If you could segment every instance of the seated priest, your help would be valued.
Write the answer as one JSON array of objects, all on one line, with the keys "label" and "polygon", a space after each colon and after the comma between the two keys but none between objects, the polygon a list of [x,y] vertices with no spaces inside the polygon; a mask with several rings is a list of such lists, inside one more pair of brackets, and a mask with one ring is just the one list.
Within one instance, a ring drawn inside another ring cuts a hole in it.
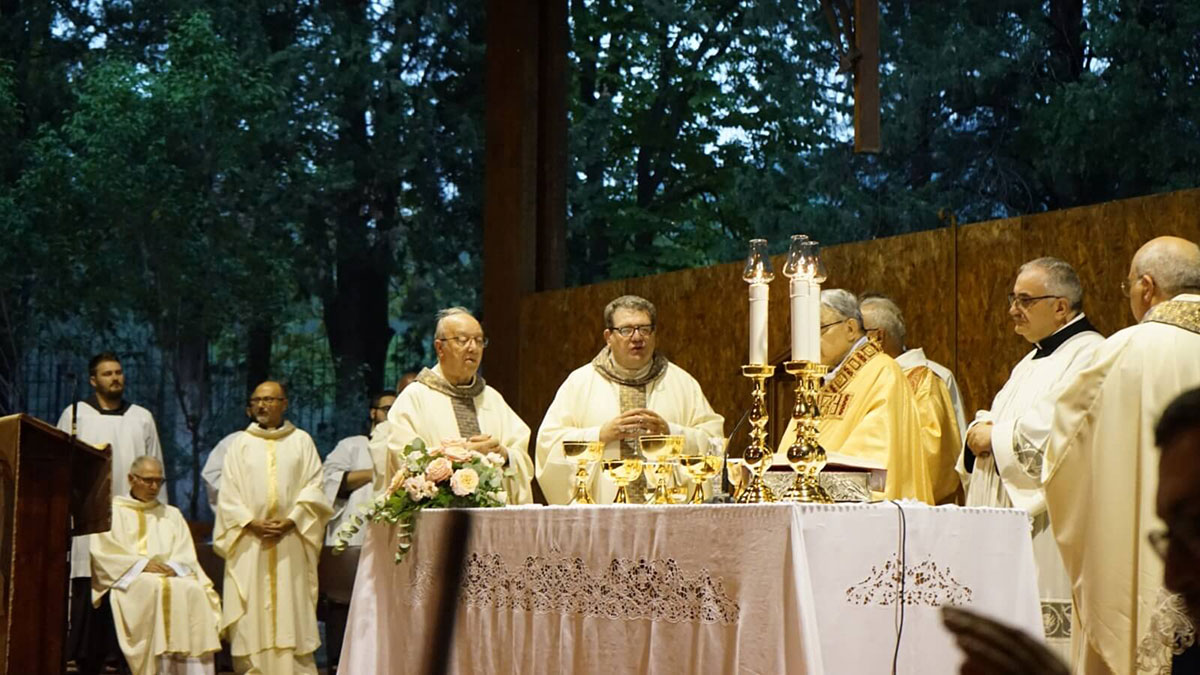
[{"label": "seated priest", "polygon": [[489,386],[478,373],[487,341],[480,323],[464,307],[452,307],[438,312],[434,343],[438,364],[419,373],[416,380],[399,394],[388,415],[389,430],[387,475],[391,475],[398,465],[396,459],[414,439],[419,438],[431,449],[446,440],[465,439],[467,448],[484,453],[497,453],[506,459],[503,484],[510,504],[531,503],[533,465],[528,453],[530,429],[508,405],[499,392]]},{"label": "seated priest", "polygon": [[905,342],[907,330],[902,311],[894,301],[884,296],[874,295],[861,299],[860,306],[868,336],[900,365],[913,391],[917,407],[925,458],[933,481],[934,497],[937,504],[962,504],[964,496],[962,481],[955,467],[962,446],[965,424],[956,382],[952,373],[945,366],[926,358],[922,348],[909,349]]},{"label": "seated priest", "polygon": [[[561,443],[565,440],[604,441],[606,458],[637,457],[637,437],[648,434],[667,434],[684,436],[684,453],[701,453],[712,439],[722,439],[724,418],[713,410],[695,378],[656,350],[656,307],[644,298],[627,294],[609,302],[604,311],[606,345],[591,361],[573,371],[559,389],[544,418],[537,439],[537,479],[549,504],[566,504],[572,499],[576,470],[574,462],[564,458]],[[592,471],[590,491],[596,503],[611,503],[617,488],[601,471]],[[645,487],[643,479],[629,486],[630,502],[637,502]],[[690,479],[681,470],[676,477],[680,484],[690,484]]]},{"label": "seated priest", "polygon": [[[819,393],[819,442],[827,452],[829,464],[869,470],[886,470],[884,497],[889,499],[910,498],[933,504],[935,500],[930,462],[924,461],[919,419],[914,396],[901,367],[866,335],[856,296],[846,290],[830,289],[821,292],[820,325],[821,362],[830,368]],[[776,464],[786,462],[786,450],[795,440],[795,422],[789,422],[775,459]]]},{"label": "seated priest", "polygon": [[90,536],[92,599],[94,606],[108,593],[120,647],[133,674],[214,672],[213,654],[220,650],[218,631],[221,615],[218,595],[198,561],[190,531],[179,509],[157,501],[164,479],[162,463],[156,457],[142,456],[135,459],[129,471],[130,496],[113,497],[111,531]]}]

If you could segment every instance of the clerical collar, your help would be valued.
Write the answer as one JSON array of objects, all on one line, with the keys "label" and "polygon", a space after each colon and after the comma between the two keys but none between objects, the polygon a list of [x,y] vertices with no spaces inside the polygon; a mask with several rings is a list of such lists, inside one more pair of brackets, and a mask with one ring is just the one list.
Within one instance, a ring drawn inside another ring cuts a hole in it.
[{"label": "clerical collar", "polygon": [[869,340],[868,336],[864,335],[848,350],[836,367],[835,367],[826,374],[824,378],[824,383],[831,382],[850,356],[864,344]]},{"label": "clerical collar", "polygon": [[1060,346],[1073,336],[1085,332],[1096,332],[1084,314],[1080,313],[1077,317],[1048,337],[1035,344],[1035,351],[1034,360],[1048,357]]},{"label": "clerical collar", "polygon": [[122,399],[119,406],[115,409],[110,410],[102,408],[97,395],[94,393],[90,396],[82,401],[92,407],[102,415],[124,415],[132,405],[127,401]]}]

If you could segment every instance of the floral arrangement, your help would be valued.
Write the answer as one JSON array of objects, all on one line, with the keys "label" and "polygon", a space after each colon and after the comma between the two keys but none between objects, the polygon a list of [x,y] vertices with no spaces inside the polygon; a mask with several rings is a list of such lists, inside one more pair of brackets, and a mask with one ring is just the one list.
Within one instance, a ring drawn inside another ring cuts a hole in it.
[{"label": "floral arrangement", "polygon": [[416,439],[404,449],[402,464],[383,492],[340,527],[336,534],[335,554],[343,552],[352,536],[368,521],[395,524],[398,542],[395,563],[400,563],[411,547],[416,515],[423,509],[432,508],[497,507],[507,504],[507,496],[502,487],[502,478],[514,470],[504,468],[505,458],[498,453],[482,453],[466,448],[466,440],[456,439],[444,441],[440,447],[428,451],[422,439]]}]

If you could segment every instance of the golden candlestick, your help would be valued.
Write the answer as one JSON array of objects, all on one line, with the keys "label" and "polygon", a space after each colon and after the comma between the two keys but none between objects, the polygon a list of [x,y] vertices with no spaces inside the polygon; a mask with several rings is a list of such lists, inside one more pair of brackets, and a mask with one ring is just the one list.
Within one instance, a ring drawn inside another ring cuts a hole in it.
[{"label": "golden candlestick", "polygon": [[767,435],[766,426],[769,419],[766,403],[765,381],[774,374],[775,365],[754,364],[742,366],[742,374],[753,381],[752,404],[748,417],[751,427],[750,434],[751,440],[742,457],[744,466],[750,471],[751,476],[750,480],[737,497],[737,503],[759,503],[776,501],[776,497],[763,481],[763,477],[773,461],[774,452],[767,443]]},{"label": "golden candlestick", "polygon": [[787,460],[797,475],[794,485],[781,497],[782,501],[813,503],[833,503],[833,500],[819,483],[818,475],[825,466],[827,460],[825,451],[818,442],[819,430],[817,421],[819,417],[818,394],[821,378],[829,368],[819,363],[808,361],[789,361],[784,364],[785,371],[796,378],[794,407],[792,416],[796,433],[795,440],[786,452]]}]

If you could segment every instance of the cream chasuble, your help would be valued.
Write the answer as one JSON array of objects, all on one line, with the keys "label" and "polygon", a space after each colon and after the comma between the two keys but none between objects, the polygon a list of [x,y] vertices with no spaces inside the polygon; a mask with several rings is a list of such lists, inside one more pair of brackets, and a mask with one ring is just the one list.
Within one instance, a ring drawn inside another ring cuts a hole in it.
[{"label": "cream chasuble", "polygon": [[[368,445],[368,437],[364,435],[357,435],[342,439],[326,457],[323,463],[323,487],[326,497],[333,506],[334,512],[327,526],[325,544],[331,546],[337,543],[336,533],[341,526],[355,515],[372,499],[374,492],[370,483],[361,486],[344,497],[338,495],[345,473],[363,470],[373,470],[373,464]],[[349,546],[361,546],[365,536],[366,528],[361,528],[348,541]]]},{"label": "cream chasuble", "polygon": [[[462,405],[457,408],[449,395],[432,388],[422,380],[428,373],[444,380],[440,365],[422,372],[421,376],[401,392],[388,413],[388,462],[384,475],[390,475],[398,465],[395,459],[413,439],[421,438],[428,448],[438,447],[444,440],[466,438],[474,434],[468,429],[463,429],[459,418],[463,415]],[[494,388],[484,385],[468,402],[473,408],[480,433],[489,435],[507,450],[508,456],[503,483],[509,504],[524,504],[532,502],[531,482],[533,473],[533,465],[528,453],[530,430]]]},{"label": "cream chasuble", "polygon": [[[221,615],[219,600],[212,583],[198,563],[191,534],[180,511],[157,501],[149,502],[118,496],[113,499],[111,531],[90,536],[92,600],[97,607],[103,595],[108,592],[119,645],[134,675],[152,675],[158,672],[159,658],[168,654],[189,657],[201,657],[220,650],[218,631]],[[172,577],[143,571],[149,561],[169,565],[178,576]]]},{"label": "cream chasuble", "polygon": [[[888,499],[914,499],[934,504],[933,468],[924,456],[918,414],[912,390],[900,366],[874,343],[863,337],[830,375],[817,396],[820,414],[818,442],[827,450],[828,463],[870,469],[883,469],[887,471],[884,496]],[[795,441],[795,426],[793,421],[788,424],[775,457],[775,464],[786,464],[786,449]]]},{"label": "cream chasuble", "polygon": [[1074,672],[1111,673],[1159,672],[1170,665],[1171,653],[1166,644],[1175,634],[1195,634],[1180,612],[1168,610],[1162,584],[1163,563],[1147,541],[1147,533],[1163,525],[1155,514],[1159,454],[1154,444],[1153,428],[1167,404],[1185,390],[1200,386],[1200,295],[1181,295],[1153,307],[1141,323],[1116,333],[1096,349],[1094,360],[1063,390],[1054,411],[1053,426],[1045,458],[1045,498],[1055,535],[1072,584],[1075,626],[1072,642]]},{"label": "cream chasuble", "polygon": [[[538,433],[536,449],[538,482],[549,504],[567,504],[572,499],[576,470],[575,463],[563,457],[561,443],[565,440],[599,440],[599,428],[625,410],[621,400],[622,389],[630,389],[598,370],[595,360],[572,372],[560,387],[544,418]],[[713,410],[696,380],[687,371],[667,361],[660,374],[644,385],[644,407],[654,411],[668,422],[670,434],[683,436],[685,441],[684,453],[700,454],[712,439],[724,439],[724,418]],[[593,468],[589,484],[592,496],[598,504],[611,503],[616,493],[616,485],[597,468]],[[606,444],[604,458],[622,457],[622,443],[615,441]],[[681,470],[676,472],[677,485],[691,485],[691,479]],[[598,358],[604,358],[608,351],[606,346]]]},{"label": "cream chasuble", "polygon": [[[154,418],[148,410],[140,406],[123,401],[122,406],[116,410],[110,411],[100,410],[96,395],[79,402],[77,408],[77,437],[84,442],[98,446],[112,444],[112,495],[129,495],[128,470],[135,458],[142,456],[152,456],[162,461],[163,456]],[[72,539],[71,568],[71,578],[90,577],[89,548],[91,539],[87,536],[79,536]],[[69,405],[60,416],[57,427],[67,433],[71,432],[72,409]],[[160,493],[160,502],[169,503],[168,491],[165,484]]]},{"label": "cream chasuble", "polygon": [[930,468],[934,497],[937,504],[961,504],[963,499],[963,487],[955,465],[960,454],[962,440],[948,388],[944,382],[928,366],[917,366],[903,370],[907,380],[912,388],[920,422],[920,432],[925,461]]},{"label": "cream chasuble", "polygon": [[[216,552],[226,559],[223,593],[223,622],[235,660],[250,661],[260,670],[260,663],[272,663],[270,669],[303,672],[316,672],[310,655],[320,644],[315,613],[317,598],[317,564],[331,510],[322,490],[322,470],[316,449],[309,435],[286,421],[281,428],[266,430],[253,422],[230,446],[224,462],[213,541]],[[297,526],[274,544],[268,544],[244,528],[252,519],[290,518]]]}]

